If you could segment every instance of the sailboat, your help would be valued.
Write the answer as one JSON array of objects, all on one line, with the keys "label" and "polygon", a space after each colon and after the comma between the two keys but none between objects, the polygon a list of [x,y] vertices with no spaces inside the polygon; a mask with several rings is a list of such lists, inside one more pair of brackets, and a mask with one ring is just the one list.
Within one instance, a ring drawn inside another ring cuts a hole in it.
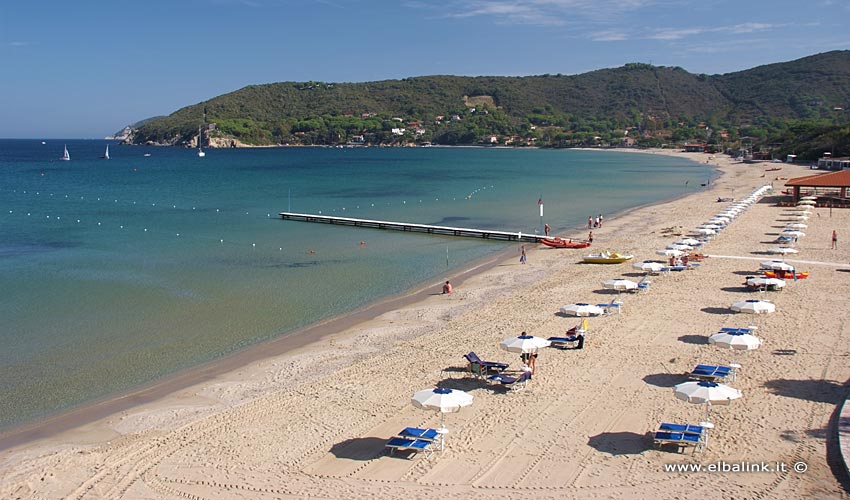
[{"label": "sailboat", "polygon": [[197,153],[199,157],[204,157],[205,153],[202,148],[202,137],[203,139],[202,133],[202,129],[203,128],[199,127],[198,142],[198,153]]},{"label": "sailboat", "polygon": [[99,158],[106,159],[110,159],[109,153],[109,149],[108,144],[106,147],[105,154]]},{"label": "sailboat", "polygon": [[64,151],[63,156],[59,159],[61,160],[68,161],[71,159],[67,147],[67,145],[64,146]]}]

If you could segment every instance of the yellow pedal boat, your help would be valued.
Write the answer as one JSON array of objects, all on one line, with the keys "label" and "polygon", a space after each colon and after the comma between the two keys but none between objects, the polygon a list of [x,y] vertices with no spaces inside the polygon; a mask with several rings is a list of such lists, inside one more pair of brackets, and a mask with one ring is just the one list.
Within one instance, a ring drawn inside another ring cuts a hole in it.
[{"label": "yellow pedal boat", "polygon": [[600,253],[590,254],[583,257],[583,262],[597,264],[617,264],[625,262],[633,258],[633,255],[608,252],[608,250]]}]

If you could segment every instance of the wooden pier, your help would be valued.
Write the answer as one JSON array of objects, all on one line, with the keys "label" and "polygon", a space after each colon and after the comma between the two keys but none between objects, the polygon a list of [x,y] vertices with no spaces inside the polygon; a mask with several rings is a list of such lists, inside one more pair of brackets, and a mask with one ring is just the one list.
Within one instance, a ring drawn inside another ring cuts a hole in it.
[{"label": "wooden pier", "polygon": [[320,223],[388,230],[434,234],[462,237],[492,239],[538,243],[543,237],[536,235],[530,235],[519,232],[513,232],[481,229],[452,227],[400,222],[373,220],[353,218],[286,212],[280,212],[280,217],[284,220],[290,220],[315,223]]}]

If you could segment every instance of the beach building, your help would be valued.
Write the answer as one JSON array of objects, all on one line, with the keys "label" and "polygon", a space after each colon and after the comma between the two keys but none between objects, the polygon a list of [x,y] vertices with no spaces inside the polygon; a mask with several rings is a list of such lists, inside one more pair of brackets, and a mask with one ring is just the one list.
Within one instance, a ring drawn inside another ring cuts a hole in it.
[{"label": "beach building", "polygon": [[827,170],[841,170],[850,169],[850,157],[843,157],[835,158],[830,155],[826,155],[819,159],[817,165],[818,169]]},{"label": "beach building", "polygon": [[837,207],[845,207],[850,206],[850,196],[848,196],[848,190],[850,190],[850,170],[842,170],[835,172],[818,174],[791,179],[786,182],[785,186],[791,188],[791,194],[795,203],[799,200],[803,191],[819,198],[818,205],[827,205]]},{"label": "beach building", "polygon": [[701,153],[705,151],[706,145],[699,143],[685,143],[683,146],[685,152],[696,152]]}]

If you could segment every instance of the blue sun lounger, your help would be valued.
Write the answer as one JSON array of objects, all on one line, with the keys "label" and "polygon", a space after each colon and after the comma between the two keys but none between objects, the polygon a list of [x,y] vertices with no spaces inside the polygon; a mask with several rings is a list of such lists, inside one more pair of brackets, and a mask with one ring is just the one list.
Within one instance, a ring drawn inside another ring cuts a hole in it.
[{"label": "blue sun lounger", "polygon": [[728,366],[705,365],[699,364],[692,371],[686,374],[690,378],[695,380],[716,381],[725,378],[731,374],[735,374],[733,368]]},{"label": "blue sun lounger", "polygon": [[720,332],[740,334],[755,334],[755,328],[733,327],[724,327],[720,329]]},{"label": "blue sun lounger", "polygon": [[561,349],[565,349],[569,347],[573,347],[577,349],[583,348],[584,341],[583,340],[584,335],[575,334],[562,337],[550,337],[546,340],[550,341],[552,347]]},{"label": "blue sun lounger", "polygon": [[483,377],[491,373],[496,372],[500,373],[505,371],[509,365],[504,363],[481,360],[474,352],[470,352],[464,356],[469,363],[469,369],[475,376]]},{"label": "blue sun lounger", "polygon": [[430,457],[433,451],[432,448],[434,441],[419,439],[411,439],[400,437],[392,437],[385,445],[391,455],[396,451],[411,451],[415,453],[422,452],[425,454],[426,458]]},{"label": "blue sun lounger", "polygon": [[517,391],[524,388],[528,380],[531,380],[532,376],[530,371],[526,371],[517,377],[514,377],[502,374],[492,375],[487,379],[490,383],[499,385],[505,387],[511,391]]},{"label": "blue sun lounger", "polygon": [[653,438],[656,445],[660,447],[665,445],[669,445],[673,444],[677,446],[677,451],[681,452],[688,447],[693,447],[695,452],[702,449],[703,444],[702,435],[693,433],[677,432],[659,430],[655,432]]},{"label": "blue sun lounger", "polygon": [[440,436],[436,429],[431,429],[429,428],[425,429],[413,427],[407,427],[397,434],[400,437],[408,439],[416,439],[430,441],[435,441]]},{"label": "blue sun lounger", "polygon": [[689,434],[693,434],[702,435],[705,430],[703,426],[688,424],[683,424],[661,423],[659,427],[659,431],[674,432]]}]

